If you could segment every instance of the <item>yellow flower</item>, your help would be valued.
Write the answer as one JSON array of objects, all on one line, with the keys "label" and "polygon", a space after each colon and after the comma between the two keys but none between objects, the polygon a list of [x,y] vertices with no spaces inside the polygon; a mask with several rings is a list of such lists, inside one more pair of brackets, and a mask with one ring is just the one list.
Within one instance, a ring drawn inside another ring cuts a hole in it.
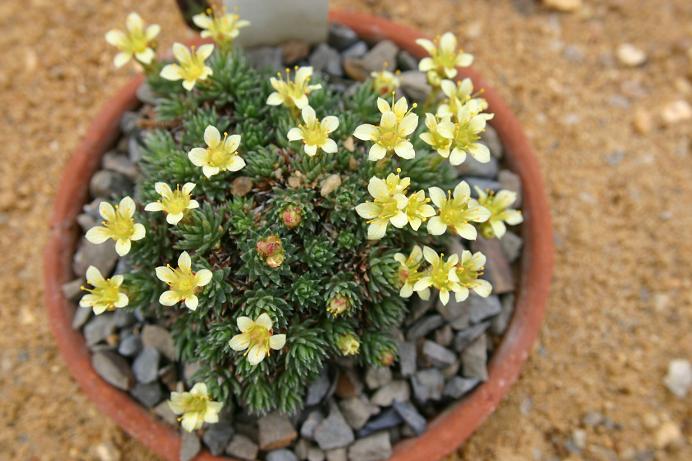
[{"label": "yellow flower", "polygon": [[289,108],[295,107],[301,109],[309,104],[308,98],[308,94],[313,91],[321,88],[320,84],[309,84],[313,71],[313,67],[301,67],[296,70],[294,81],[290,81],[290,70],[286,68],[287,79],[285,82],[281,74],[277,74],[279,78],[271,78],[270,82],[275,91],[268,96],[266,103],[274,106],[282,104]]},{"label": "yellow flower", "polygon": [[443,103],[438,106],[437,115],[443,117],[454,117],[464,105],[470,103],[477,108],[477,113],[487,109],[487,102],[481,98],[473,98],[473,82],[468,78],[466,78],[456,83],[450,80],[443,80],[441,83],[441,88],[446,97]]},{"label": "yellow flower", "polygon": [[337,340],[337,346],[340,352],[345,356],[356,355],[359,353],[360,343],[356,337],[352,334],[344,334],[339,336]]},{"label": "yellow flower", "polygon": [[229,345],[235,351],[245,351],[249,363],[254,366],[260,363],[264,358],[270,354],[270,349],[279,350],[284,347],[286,340],[286,334],[281,334],[273,335],[272,330],[273,323],[268,314],[262,313],[254,321],[250,318],[245,316],[238,317],[237,321],[237,325],[241,333],[236,335],[230,340]]},{"label": "yellow flower", "polygon": [[486,145],[479,142],[481,133],[485,130],[487,120],[492,119],[494,114],[478,113],[480,107],[471,100],[459,109],[454,125],[454,129],[451,153],[449,157],[450,164],[455,165],[459,165],[465,161],[467,153],[474,157],[478,162],[485,163],[490,160],[490,152]]},{"label": "yellow flower", "polygon": [[182,423],[183,430],[190,432],[200,429],[204,423],[217,423],[219,419],[219,414],[223,406],[221,402],[212,401],[208,393],[206,384],[197,382],[189,392],[171,392],[171,398],[168,403],[172,411],[177,415],[183,415],[179,419]]},{"label": "yellow flower", "polygon": [[490,216],[488,220],[481,225],[481,233],[486,238],[490,238],[495,237],[500,238],[505,234],[506,230],[505,223],[512,225],[517,225],[523,221],[523,217],[521,211],[509,208],[516,200],[517,195],[514,191],[502,190],[495,194],[491,191],[485,192],[481,188],[475,187],[479,197],[478,201],[480,205],[486,208],[490,211]]},{"label": "yellow flower", "polygon": [[405,210],[409,223],[412,229],[417,231],[422,223],[431,217],[435,215],[435,211],[433,207],[427,203],[430,201],[425,195],[425,191],[418,191],[408,196],[408,201]]},{"label": "yellow flower", "polygon": [[[421,247],[416,245],[412,250],[408,257],[401,253],[395,253],[394,258],[400,265],[398,274],[401,285],[400,296],[404,298],[409,298],[412,294],[414,290],[414,286],[423,276],[425,273],[419,270],[423,257]],[[430,291],[427,287],[418,292],[419,297],[425,300],[429,299]]]},{"label": "yellow flower", "polygon": [[160,266],[155,269],[157,278],[164,282],[168,285],[169,290],[162,293],[159,299],[160,304],[167,306],[172,306],[183,300],[185,305],[188,309],[195,311],[199,302],[197,295],[199,288],[208,285],[212,278],[212,272],[207,269],[202,269],[194,273],[191,268],[191,258],[187,252],[182,252],[178,259],[178,268],[174,269],[169,265],[165,266]]},{"label": "yellow flower", "polygon": [[105,34],[105,38],[108,43],[119,50],[114,59],[114,65],[118,68],[126,64],[133,56],[139,62],[145,65],[149,65],[154,60],[155,54],[152,43],[160,31],[159,25],[153,24],[146,27],[141,17],[137,13],[131,12],[126,19],[126,32],[119,30],[111,30]]},{"label": "yellow flower", "polygon": [[131,242],[140,240],[144,238],[146,233],[145,227],[141,224],[135,222],[133,218],[136,208],[135,202],[129,197],[125,197],[114,207],[106,202],[102,202],[99,206],[99,212],[104,221],[102,226],[96,226],[90,229],[86,234],[86,239],[92,243],[96,244],[100,244],[111,238],[115,243],[115,249],[118,255],[123,256],[129,253],[131,246]]},{"label": "yellow flower", "polygon": [[196,185],[192,183],[185,183],[181,190],[178,186],[174,192],[165,182],[157,182],[155,185],[155,190],[162,198],[162,200],[150,203],[145,206],[145,211],[163,211],[167,214],[166,219],[169,224],[176,225],[184,217],[184,213],[188,210],[198,208],[200,204],[195,200],[191,198],[191,192]]},{"label": "yellow flower", "polygon": [[431,187],[429,190],[430,197],[435,205],[439,210],[439,215],[433,217],[428,221],[427,230],[432,235],[442,235],[450,226],[453,232],[468,240],[474,240],[477,236],[476,228],[468,222],[484,222],[489,218],[490,212],[485,208],[479,205],[477,201],[471,198],[470,193],[470,187],[465,181],[461,181],[454,189],[453,194],[448,191],[447,195],[439,187]]},{"label": "yellow flower", "polygon": [[214,45],[210,44],[201,45],[198,49],[190,49],[179,43],[174,43],[172,48],[173,54],[178,62],[177,64],[169,64],[163,67],[160,74],[162,78],[173,81],[183,80],[182,86],[187,90],[191,91],[197,82],[208,78],[213,72],[210,67],[205,65],[205,61],[212,53],[214,49]]},{"label": "yellow flower", "polygon": [[460,49],[457,52],[457,39],[452,33],[448,32],[437,38],[434,42],[426,39],[419,39],[415,41],[431,55],[422,59],[419,63],[419,70],[427,73],[428,81],[434,86],[438,86],[441,80],[454,78],[457,74],[457,67],[467,67],[471,65],[473,61],[473,56]]},{"label": "yellow flower", "polygon": [[86,273],[86,279],[88,283],[93,286],[92,290],[81,286],[81,289],[90,293],[83,296],[79,303],[81,307],[91,307],[95,315],[99,315],[105,311],[109,311],[127,306],[129,299],[120,289],[123,282],[123,275],[115,275],[111,278],[105,279],[97,268],[93,266],[88,266]]},{"label": "yellow flower", "polygon": [[208,178],[223,171],[229,171],[233,172],[238,171],[244,167],[246,163],[238,154],[237,150],[240,144],[241,139],[241,135],[233,135],[229,136],[225,133],[222,141],[219,130],[213,126],[209,125],[205,130],[204,134],[204,138],[207,148],[194,148],[189,151],[188,157],[194,165],[202,167],[203,174]]},{"label": "yellow flower", "polygon": [[486,257],[480,252],[472,253],[465,249],[462,253],[461,259],[456,268],[456,273],[459,280],[459,284],[463,288],[456,295],[457,301],[462,301],[468,297],[469,290],[473,290],[476,294],[482,297],[488,297],[492,290],[492,285],[486,280],[479,278],[483,273]]},{"label": "yellow flower", "polygon": [[[408,222],[408,217],[404,211],[408,201],[402,190],[397,190],[401,187],[398,175],[390,174],[386,181],[376,177],[371,178],[368,185],[368,191],[375,201],[362,203],[355,207],[358,215],[365,219],[369,220],[368,234],[367,238],[371,240],[381,239],[384,235],[389,223],[398,228],[404,227]],[[405,178],[401,182],[409,183],[410,178]]]},{"label": "yellow flower", "polygon": [[438,122],[438,118],[434,115],[430,113],[426,113],[425,125],[428,129],[428,131],[421,134],[420,138],[438,152],[442,157],[447,158],[449,157],[454,134],[454,125],[448,117],[442,117]]},{"label": "yellow flower", "polygon": [[375,91],[381,95],[386,95],[390,94],[398,89],[400,85],[400,81],[398,77],[393,73],[387,70],[383,70],[378,72],[372,72],[371,77],[373,80],[373,87]]},{"label": "yellow flower", "polygon": [[444,255],[438,255],[431,247],[423,246],[423,252],[424,258],[431,266],[415,284],[413,288],[417,293],[431,287],[436,288],[439,292],[439,298],[444,306],[448,303],[450,296],[449,292],[454,292],[456,300],[460,300],[460,293],[463,294],[463,287],[459,284],[459,280],[456,271],[456,266],[459,260],[458,255],[452,254],[445,262]]},{"label": "yellow flower", "polygon": [[239,34],[239,29],[249,26],[250,22],[246,20],[241,20],[239,15],[230,13],[217,16],[213,14],[210,16],[203,13],[192,16],[193,23],[202,29],[200,34],[202,38],[206,38],[210,37],[215,42],[220,45],[230,45]]},{"label": "yellow flower", "polygon": [[409,109],[406,99],[402,97],[391,107],[383,98],[378,98],[377,103],[378,108],[382,115],[379,126],[368,124],[359,125],[354,132],[354,136],[361,140],[374,142],[369,151],[368,160],[375,161],[384,158],[388,152],[393,152],[404,159],[411,159],[415,157],[414,148],[407,138],[416,130],[418,123],[418,116],[413,111],[415,104]]},{"label": "yellow flower", "polygon": [[329,138],[329,134],[335,131],[339,125],[339,119],[335,116],[326,116],[320,121],[316,116],[314,109],[308,105],[302,108],[302,118],[305,123],[290,129],[287,134],[287,138],[291,141],[303,140],[304,150],[308,156],[314,156],[319,148],[326,153],[333,153],[337,151],[337,144],[333,140]]}]

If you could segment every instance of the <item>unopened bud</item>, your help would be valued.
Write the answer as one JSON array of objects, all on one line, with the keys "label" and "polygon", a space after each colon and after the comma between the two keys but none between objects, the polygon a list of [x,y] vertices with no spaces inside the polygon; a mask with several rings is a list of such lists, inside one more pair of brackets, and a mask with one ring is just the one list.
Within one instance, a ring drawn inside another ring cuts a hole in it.
[{"label": "unopened bud", "polygon": [[349,299],[343,296],[334,296],[330,301],[327,307],[327,311],[333,315],[337,316],[345,312],[350,307],[350,303]]},{"label": "unopened bud", "polygon": [[340,336],[337,340],[337,346],[341,353],[346,356],[351,355],[355,355],[359,353],[360,343],[354,335],[350,334],[345,334]]},{"label": "unopened bud", "polygon": [[289,229],[293,229],[300,225],[302,221],[302,216],[300,208],[292,205],[287,206],[282,213],[282,220],[285,226]]},{"label": "unopened bud", "polygon": [[394,363],[395,359],[396,358],[394,354],[390,352],[384,352],[380,357],[380,364],[385,367],[389,367],[390,366]]},{"label": "unopened bud", "polygon": [[280,267],[285,259],[285,253],[280,238],[276,235],[271,235],[258,241],[256,245],[256,249],[258,253],[265,261],[269,267],[274,268]]}]

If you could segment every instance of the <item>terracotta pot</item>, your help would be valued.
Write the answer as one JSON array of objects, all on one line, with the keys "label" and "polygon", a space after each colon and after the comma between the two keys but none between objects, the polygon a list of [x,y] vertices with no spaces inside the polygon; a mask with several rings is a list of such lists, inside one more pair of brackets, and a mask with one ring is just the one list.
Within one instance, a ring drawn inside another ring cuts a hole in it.
[{"label": "terracotta pot", "polygon": [[[420,437],[401,442],[395,446],[392,459],[397,461],[434,460],[454,452],[495,409],[516,379],[538,333],[543,318],[553,267],[553,246],[550,214],[542,179],[536,159],[518,121],[497,93],[486,84],[477,73],[469,69],[460,69],[461,76],[472,78],[475,88],[484,88],[490,111],[496,114],[491,124],[497,131],[505,147],[507,159],[511,167],[521,178],[523,186],[524,240],[521,282],[517,292],[515,313],[504,337],[489,365],[489,379],[462,401],[450,407],[431,422],[427,431]],[[138,105],[135,91],[142,81],[141,76],[134,79],[109,100],[94,121],[84,140],[78,147],[66,167],[54,204],[49,241],[44,254],[45,301],[52,330],[68,368],[83,390],[99,409],[113,419],[128,433],[164,459],[178,460],[180,440],[178,431],[158,419],[129,396],[102,380],[91,366],[90,353],[80,332],[71,328],[74,306],[63,296],[61,286],[73,278],[71,264],[79,233],[75,219],[87,199],[89,179],[98,168],[103,155],[117,138],[121,113]],[[415,39],[422,36],[420,32],[370,15],[332,11],[329,20],[349,26],[366,40],[389,39],[420,58],[425,51],[415,44]],[[219,459],[205,451],[196,457],[198,461]]]}]

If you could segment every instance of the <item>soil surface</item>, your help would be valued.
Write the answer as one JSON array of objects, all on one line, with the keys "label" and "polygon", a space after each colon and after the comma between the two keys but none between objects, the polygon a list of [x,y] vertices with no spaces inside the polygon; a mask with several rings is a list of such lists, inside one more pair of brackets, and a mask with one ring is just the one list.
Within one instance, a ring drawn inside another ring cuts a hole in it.
[{"label": "soil surface", "polygon": [[[692,222],[692,115],[688,114],[692,95],[692,4],[686,0],[548,1],[553,4],[583,4],[573,12],[557,13],[533,1],[427,0],[423,9],[417,0],[338,1],[333,6],[362,9],[417,27],[432,34],[449,30],[458,34],[467,50],[477,55],[476,66],[505,97],[523,123],[535,147],[545,175],[553,213],[557,251],[557,267],[546,321],[538,344],[521,377],[499,409],[452,459],[518,461],[561,460],[692,460],[692,400],[674,397],[662,383],[669,361],[676,358],[692,358],[692,239],[688,238]],[[132,74],[111,69],[112,52],[102,38],[107,29],[122,26],[126,13],[135,8],[145,18],[162,24],[162,47],[188,35],[171,0],[99,2],[34,0],[0,3],[0,90],[2,157],[0,164],[0,329],[0,458],[24,460],[146,460],[155,458],[103,416],[83,396],[67,372],[50,335],[42,304],[41,257],[53,195],[63,166],[101,104]],[[645,53],[645,62],[621,48],[627,42]]]}]

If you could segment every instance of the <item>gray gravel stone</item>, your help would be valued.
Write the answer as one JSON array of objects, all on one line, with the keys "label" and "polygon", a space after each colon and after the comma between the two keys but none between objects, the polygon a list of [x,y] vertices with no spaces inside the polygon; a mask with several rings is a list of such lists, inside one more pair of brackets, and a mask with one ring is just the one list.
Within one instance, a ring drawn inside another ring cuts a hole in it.
[{"label": "gray gravel stone", "polygon": [[358,41],[345,50],[341,54],[342,58],[358,58],[363,56],[368,52],[368,47],[366,43],[362,41]]},{"label": "gray gravel stone", "polygon": [[392,450],[390,436],[387,431],[383,431],[358,440],[348,448],[349,461],[380,461],[388,459],[392,455]]},{"label": "gray gravel stone", "polygon": [[154,413],[160,417],[169,424],[175,426],[178,424],[177,417],[173,412],[169,405],[167,400],[158,404],[153,410]]},{"label": "gray gravel stone", "polygon": [[427,81],[425,73],[416,70],[404,71],[399,75],[400,83],[400,88],[406,96],[415,101],[421,102],[425,100],[431,92],[431,88]]},{"label": "gray gravel stone", "polygon": [[356,430],[362,428],[371,416],[379,412],[379,408],[367,401],[367,398],[364,395],[353,397],[339,401],[339,406],[344,418],[351,427]]},{"label": "gray gravel stone", "polygon": [[114,319],[116,327],[121,328],[125,328],[135,324],[136,322],[136,318],[133,312],[127,309],[116,309],[114,312]]},{"label": "gray gravel stone", "polygon": [[299,439],[294,446],[293,450],[297,457],[301,460],[306,460],[308,456],[308,452],[311,445],[307,440],[303,439]]},{"label": "gray gravel stone", "polygon": [[365,374],[365,383],[369,389],[377,389],[392,381],[392,373],[390,368],[386,367],[374,367],[370,366],[367,370]]},{"label": "gray gravel stone", "polygon": [[362,438],[379,431],[389,429],[397,426],[404,421],[397,411],[392,408],[387,408],[371,420],[361,429],[357,433],[357,438]]},{"label": "gray gravel stone", "polygon": [[114,151],[110,151],[104,155],[102,163],[103,168],[121,174],[130,180],[135,181],[139,175],[138,169],[128,156],[118,153]]},{"label": "gray gravel stone", "polygon": [[425,336],[444,324],[444,318],[439,315],[431,315],[422,318],[419,320],[408,329],[406,336],[408,340],[414,340]]},{"label": "gray gravel stone", "polygon": [[288,449],[281,449],[268,452],[265,459],[267,461],[298,461],[298,458],[294,452]]},{"label": "gray gravel stone", "polygon": [[433,400],[440,400],[444,386],[444,377],[441,371],[435,368],[431,368],[418,371],[411,379],[413,394],[416,400],[423,403]]},{"label": "gray gravel stone", "polygon": [[432,308],[436,298],[432,294],[428,300],[424,300],[417,296],[414,296],[410,304],[409,313],[406,319],[406,323],[410,325],[418,320],[427,312]]},{"label": "gray gravel stone", "polygon": [[86,232],[97,224],[97,219],[94,217],[86,213],[82,213],[77,216],[76,220],[78,225],[79,225],[83,232]]},{"label": "gray gravel stone", "polygon": [[519,176],[513,172],[508,170],[501,170],[498,175],[498,181],[502,189],[510,190],[516,193],[517,197],[512,207],[516,208],[521,206],[522,200],[522,189],[521,180]]},{"label": "gray gravel stone", "polygon": [[487,340],[484,333],[475,340],[463,351],[462,356],[463,376],[470,378],[476,378],[482,381],[486,381],[488,377],[487,370]]},{"label": "gray gravel stone", "polygon": [[451,295],[449,302],[444,306],[439,300],[436,304],[436,309],[450,326],[456,330],[464,328],[470,323],[470,315],[468,307],[465,301],[461,302],[457,301],[455,297]]},{"label": "gray gravel stone", "polygon": [[509,261],[513,262],[517,260],[521,254],[521,252],[523,245],[523,239],[516,234],[508,230],[500,240],[501,246],[504,253]]},{"label": "gray gravel stone", "polygon": [[484,144],[488,147],[492,155],[497,158],[502,158],[504,153],[503,146],[498,135],[496,130],[490,125],[486,125],[486,128],[482,135],[481,139]]},{"label": "gray gravel stone", "polygon": [[346,421],[336,405],[332,403],[330,406],[330,411],[328,417],[318,424],[315,430],[314,437],[320,448],[325,450],[344,447],[350,444],[354,439],[353,431]]},{"label": "gray gravel stone", "polygon": [[144,152],[144,148],[136,136],[130,136],[128,140],[128,156],[132,162],[137,163],[142,159]]},{"label": "gray gravel stone", "polygon": [[136,112],[130,111],[126,111],[122,116],[120,122],[120,128],[123,133],[127,135],[131,134],[137,130],[137,125],[140,115]]},{"label": "gray gravel stone", "polygon": [[132,357],[136,355],[140,352],[142,348],[142,344],[141,340],[139,336],[134,334],[123,338],[118,346],[118,353],[126,357]]},{"label": "gray gravel stone", "polygon": [[504,333],[508,326],[513,314],[515,301],[514,295],[510,293],[501,297],[501,301],[502,309],[500,313],[491,319],[490,330],[494,335],[500,335]]},{"label": "gray gravel stone", "polygon": [[315,405],[324,400],[331,386],[331,384],[327,367],[324,367],[319,376],[309,385],[305,402],[307,406]]},{"label": "gray gravel stone", "polygon": [[274,412],[260,418],[258,422],[259,444],[260,449],[264,451],[272,450],[286,447],[296,439],[297,433],[291,421],[284,415]]},{"label": "gray gravel stone", "polygon": [[126,390],[130,389],[134,382],[134,377],[130,368],[126,360],[112,351],[101,351],[93,354],[91,358],[91,363],[96,372],[105,380],[112,385],[122,390]]},{"label": "gray gravel stone", "polygon": [[104,277],[108,277],[114,268],[118,258],[113,241],[109,240],[101,244],[94,244],[83,239],[80,243],[77,251],[74,256],[73,263],[73,270],[76,275],[84,278],[87,268],[91,265],[95,266],[101,272]]},{"label": "gray gravel stone", "polygon": [[338,449],[329,450],[325,452],[326,458],[327,461],[348,461],[347,448],[336,448]]},{"label": "gray gravel stone", "polygon": [[396,402],[392,405],[394,409],[408,426],[413,430],[416,435],[422,434],[427,429],[427,421],[414,406],[409,402]]},{"label": "gray gravel stone", "polygon": [[398,344],[399,362],[401,375],[405,377],[411,376],[416,370],[416,361],[417,355],[416,344],[413,342],[399,342]]},{"label": "gray gravel stone", "polygon": [[482,190],[491,190],[497,192],[502,188],[501,184],[497,181],[489,179],[472,176],[468,176],[463,179],[470,185],[471,191],[471,196],[474,198],[478,198],[476,187],[480,188]]},{"label": "gray gravel stone", "polygon": [[218,456],[223,454],[224,450],[234,433],[234,429],[229,423],[219,422],[208,427],[205,431],[203,437],[204,444],[208,447],[212,455]]},{"label": "gray gravel stone", "polygon": [[150,383],[156,380],[158,376],[158,370],[160,358],[160,353],[155,348],[149,347],[144,347],[133,363],[132,369],[138,382],[143,383]]},{"label": "gray gravel stone", "polygon": [[183,430],[181,432],[181,444],[179,458],[180,461],[190,461],[200,452],[201,448],[201,444],[199,439],[195,432],[190,432]]},{"label": "gray gravel stone", "polygon": [[401,380],[394,380],[381,388],[372,396],[371,401],[372,403],[381,407],[386,407],[391,406],[394,401],[408,401],[410,398],[410,388],[408,382]]},{"label": "gray gravel stone", "polygon": [[474,341],[486,331],[490,325],[488,322],[484,322],[459,331],[456,335],[454,342],[454,347],[457,352],[461,352],[465,349]]},{"label": "gray gravel stone", "polygon": [[92,318],[85,326],[83,332],[87,346],[91,347],[100,342],[105,341],[107,337],[115,333],[116,327],[114,315],[108,311]]},{"label": "gray gravel stone", "polygon": [[406,51],[400,51],[397,55],[397,65],[401,71],[418,70],[418,61],[419,60]]},{"label": "gray gravel stone", "polygon": [[317,447],[312,446],[308,448],[307,457],[306,459],[309,461],[324,461],[325,459],[325,452]]},{"label": "gray gravel stone", "polygon": [[359,41],[358,35],[349,27],[339,24],[329,24],[328,40],[327,41],[329,45],[340,51],[343,51]]},{"label": "gray gravel stone", "polygon": [[454,337],[454,332],[450,325],[445,325],[435,331],[435,342],[440,345],[444,347],[448,347],[453,343]]},{"label": "gray gravel stone", "polygon": [[480,380],[473,378],[467,379],[457,376],[450,379],[445,385],[443,392],[444,397],[445,397],[457,400],[477,386],[480,382]]},{"label": "gray gravel stone", "polygon": [[145,325],[142,331],[141,336],[142,342],[144,346],[148,346],[156,349],[167,359],[171,361],[176,361],[177,354],[175,345],[171,333],[163,327],[156,325]]},{"label": "gray gravel stone", "polygon": [[339,77],[343,75],[343,71],[341,65],[341,55],[335,49],[324,43],[320,43],[311,54],[308,61],[315,71],[323,71],[331,75]]},{"label": "gray gravel stone", "polygon": [[276,72],[283,70],[283,54],[281,48],[275,47],[260,47],[248,50],[245,53],[249,64],[256,69],[261,70],[268,70]]},{"label": "gray gravel stone", "polygon": [[435,367],[442,368],[452,365],[457,359],[456,354],[435,342],[430,340],[424,340],[421,351],[422,355],[428,363]]},{"label": "gray gravel stone", "polygon": [[305,420],[301,426],[300,431],[300,435],[304,438],[310,440],[314,440],[314,433],[316,428],[319,423],[323,421],[324,417],[319,410],[315,410],[310,412]]},{"label": "gray gravel stone", "polygon": [[116,196],[124,195],[131,192],[133,186],[131,181],[125,176],[119,173],[107,170],[100,170],[93,175],[90,181],[89,190],[92,196],[107,199]]},{"label": "gray gravel stone", "polygon": [[239,434],[235,434],[225,449],[225,453],[229,455],[234,456],[243,460],[255,460],[259,450],[257,444],[244,435]]},{"label": "gray gravel stone", "polygon": [[80,296],[82,292],[81,287],[83,283],[83,278],[78,278],[73,280],[62,285],[62,292],[66,299],[72,301],[76,301]]},{"label": "gray gravel stone", "polygon": [[482,163],[471,156],[469,154],[463,163],[457,166],[456,167],[458,173],[463,176],[473,176],[492,179],[496,178],[498,174],[498,162],[495,157],[491,156],[489,162]]},{"label": "gray gravel stone", "polygon": [[145,104],[156,105],[157,100],[155,95],[152,89],[148,83],[144,82],[137,88],[136,93],[137,97],[141,102]]},{"label": "gray gravel stone", "polygon": [[141,383],[137,383],[130,391],[131,395],[138,401],[147,408],[151,408],[158,404],[163,398],[163,393],[160,384],[157,382],[152,382],[147,384]]},{"label": "gray gravel stone", "polygon": [[86,324],[87,321],[91,318],[92,314],[92,308],[81,307],[77,306],[75,310],[72,323],[72,327],[75,331],[79,329]]},{"label": "gray gravel stone", "polygon": [[472,293],[467,300],[471,323],[476,324],[487,318],[491,317],[500,313],[502,309],[500,301],[498,297],[494,295],[489,296],[484,298],[473,293]]},{"label": "gray gravel stone", "polygon": [[362,62],[363,67],[369,72],[378,71],[385,69],[390,71],[394,71],[396,66],[396,56],[398,52],[398,48],[392,41],[384,40],[379,42],[363,57]]}]

